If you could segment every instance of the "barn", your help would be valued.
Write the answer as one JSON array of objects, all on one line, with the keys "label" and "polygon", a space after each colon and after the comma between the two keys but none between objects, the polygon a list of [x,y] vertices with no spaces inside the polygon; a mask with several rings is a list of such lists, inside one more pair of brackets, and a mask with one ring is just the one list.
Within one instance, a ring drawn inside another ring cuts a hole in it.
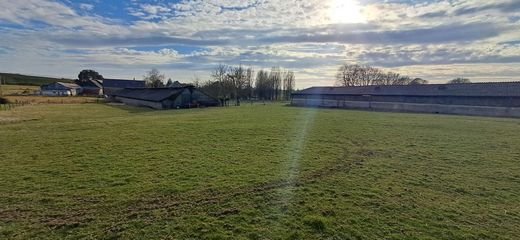
[{"label": "barn", "polygon": [[145,88],[146,86],[146,82],[141,80],[134,80],[114,79],[104,79],[103,81],[102,79],[103,93],[106,95],[112,95],[119,91],[124,89],[127,88]]},{"label": "barn", "polygon": [[417,112],[489,116],[510,117],[520,117],[520,82],[504,82],[502,83],[482,83],[460,84],[436,84],[389,86],[336,87],[312,87],[292,94],[291,105],[297,106],[367,109],[385,111]]},{"label": "barn", "polygon": [[143,107],[147,107],[155,109],[167,109],[188,108],[205,107],[218,106],[219,104],[218,100],[211,96],[192,86],[184,86],[186,87],[168,88],[145,88],[123,89],[110,97],[115,101],[124,103],[128,105]]},{"label": "barn", "polygon": [[102,80],[86,80],[82,81],[80,80],[76,80],[75,83],[81,87],[81,95],[94,96],[99,96],[103,95],[103,84]]},{"label": "barn", "polygon": [[41,91],[41,95],[46,96],[75,96],[81,93],[81,88],[79,85],[71,83],[56,82],[50,84],[41,86],[40,89]]}]

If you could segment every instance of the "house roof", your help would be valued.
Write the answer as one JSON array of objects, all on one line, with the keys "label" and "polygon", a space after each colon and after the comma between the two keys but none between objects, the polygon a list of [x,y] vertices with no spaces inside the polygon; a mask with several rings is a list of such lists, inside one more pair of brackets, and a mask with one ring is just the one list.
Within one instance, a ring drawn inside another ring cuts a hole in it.
[{"label": "house roof", "polygon": [[413,85],[401,85],[379,86],[345,87],[313,87],[294,93],[294,95],[389,95],[394,96],[398,95],[407,96],[455,96],[492,97],[520,97],[520,82],[501,82],[499,83],[477,83],[455,84],[435,84]]},{"label": "house roof", "polygon": [[106,88],[144,88],[147,86],[146,85],[145,81],[137,80],[133,80],[115,79],[104,79],[103,82],[103,86]]},{"label": "house roof", "polygon": [[67,88],[74,89],[82,88],[80,86],[74,83],[67,83],[61,82],[57,82],[57,84],[59,84]]},{"label": "house roof", "polygon": [[78,85],[73,83],[56,82],[46,85],[44,85],[40,88],[48,90],[49,89],[75,89],[82,88]]},{"label": "house roof", "polygon": [[158,102],[164,100],[173,96],[179,94],[187,88],[183,87],[184,88],[136,88],[132,89],[130,88],[124,89],[114,94],[114,96],[141,100]]}]

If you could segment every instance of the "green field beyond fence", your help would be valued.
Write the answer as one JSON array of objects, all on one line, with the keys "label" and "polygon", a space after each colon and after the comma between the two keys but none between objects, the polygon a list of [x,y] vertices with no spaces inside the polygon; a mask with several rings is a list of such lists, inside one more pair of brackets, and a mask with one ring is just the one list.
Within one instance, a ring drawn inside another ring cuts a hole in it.
[{"label": "green field beyond fence", "polygon": [[277,105],[244,105],[239,107],[162,111],[98,104],[24,105],[0,114],[0,239],[520,239],[520,120],[475,117],[388,113],[298,108]]}]

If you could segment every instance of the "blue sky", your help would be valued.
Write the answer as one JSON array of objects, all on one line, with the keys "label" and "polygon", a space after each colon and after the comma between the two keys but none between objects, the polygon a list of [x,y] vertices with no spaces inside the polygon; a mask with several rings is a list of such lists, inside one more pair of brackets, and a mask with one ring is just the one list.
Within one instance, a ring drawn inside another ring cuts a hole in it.
[{"label": "blue sky", "polygon": [[179,0],[175,1],[157,0],[132,0],[128,1],[108,0],[3,0],[0,10],[0,71],[73,78],[83,69],[94,69],[109,78],[141,78],[150,68],[155,67],[172,79],[187,82],[197,78],[204,80],[209,79],[211,70],[219,63],[250,66],[257,70],[279,65],[296,73],[299,88],[317,85],[332,85],[337,68],[343,63],[366,64],[429,80],[433,83],[441,83],[456,77],[466,77],[476,81],[505,81],[520,80],[520,0],[426,1],[326,0]]}]

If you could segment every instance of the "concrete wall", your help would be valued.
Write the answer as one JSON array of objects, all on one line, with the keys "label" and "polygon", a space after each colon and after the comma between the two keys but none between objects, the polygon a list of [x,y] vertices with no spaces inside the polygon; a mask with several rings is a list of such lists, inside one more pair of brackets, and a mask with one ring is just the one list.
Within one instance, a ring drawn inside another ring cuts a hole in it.
[{"label": "concrete wall", "polygon": [[516,107],[500,107],[478,106],[453,105],[433,104],[400,103],[396,102],[379,102],[357,101],[329,100],[293,98],[292,105],[297,106],[322,107],[333,108],[360,109],[383,111],[408,112],[427,113],[452,114],[463,115],[488,116],[495,117],[509,117],[520,118],[520,108]]},{"label": "concrete wall", "polygon": [[463,96],[407,96],[397,95],[393,96],[385,95],[318,95],[320,94],[312,95],[302,95],[294,94],[293,98],[301,98],[321,100],[322,99],[330,100],[361,101],[384,102],[411,103],[426,104],[455,105],[479,106],[502,107],[520,107],[520,97],[487,97],[483,96],[479,97]]}]

